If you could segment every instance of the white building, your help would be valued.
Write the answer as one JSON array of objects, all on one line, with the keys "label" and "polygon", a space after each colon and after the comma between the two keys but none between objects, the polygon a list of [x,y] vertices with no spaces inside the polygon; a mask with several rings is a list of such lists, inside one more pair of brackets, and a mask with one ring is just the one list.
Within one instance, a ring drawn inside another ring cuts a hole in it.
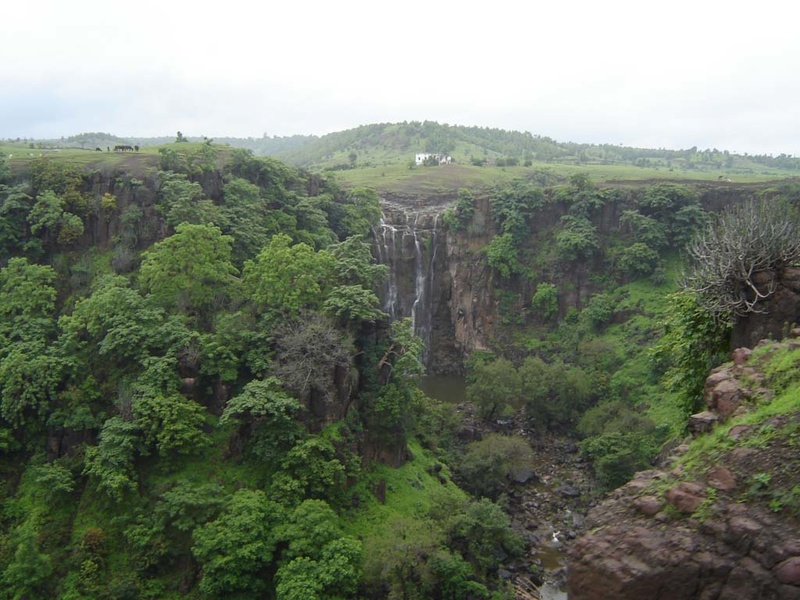
[{"label": "white building", "polygon": [[430,158],[435,158],[439,164],[450,164],[452,160],[450,156],[442,154],[421,153],[417,153],[415,157],[415,163],[417,166],[421,165]]}]

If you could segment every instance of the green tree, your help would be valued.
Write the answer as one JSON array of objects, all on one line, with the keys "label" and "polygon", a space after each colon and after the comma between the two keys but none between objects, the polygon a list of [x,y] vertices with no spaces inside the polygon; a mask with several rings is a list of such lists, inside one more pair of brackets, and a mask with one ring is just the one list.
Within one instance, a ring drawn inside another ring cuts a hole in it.
[{"label": "green tree", "polygon": [[118,416],[114,416],[106,420],[98,437],[98,445],[86,447],[83,473],[89,476],[98,489],[117,502],[121,501],[126,494],[136,490],[138,485],[133,463],[139,446],[140,432],[135,424]]},{"label": "green tree", "polygon": [[326,251],[315,252],[311,246],[303,243],[291,245],[291,238],[284,234],[277,234],[272,237],[268,246],[261,251],[255,261],[246,261],[243,271],[244,290],[260,312],[270,310],[295,316],[302,308],[317,308],[322,302],[328,292],[335,265],[335,259]]},{"label": "green tree", "polygon": [[65,201],[50,190],[47,190],[38,196],[28,215],[31,233],[35,235],[42,234],[45,245],[52,246],[55,242],[67,244],[78,238],[84,231],[83,221],[76,215],[65,210]]},{"label": "green tree", "polygon": [[494,236],[491,241],[486,247],[486,253],[489,266],[497,270],[502,277],[506,278],[510,278],[512,274],[520,272],[521,268],[518,257],[518,251],[512,235],[509,233]]},{"label": "green tree", "polygon": [[336,502],[341,499],[345,481],[345,468],[338,458],[333,444],[322,436],[313,435],[300,440],[283,458],[279,472],[273,477],[271,491],[275,497],[287,504],[298,503],[305,499],[320,499]]},{"label": "green tree", "polygon": [[371,290],[384,280],[388,273],[388,266],[376,263],[371,250],[370,244],[366,242],[362,236],[352,236],[341,242],[330,245],[326,250],[331,254],[335,261],[333,270],[336,281],[341,285],[356,285]]},{"label": "green tree", "polygon": [[231,262],[231,237],[223,235],[217,226],[184,223],[177,226],[175,234],[153,245],[144,255],[139,277],[140,285],[159,305],[206,317],[209,311],[222,304],[237,291],[237,271]]},{"label": "green tree", "polygon": [[303,407],[300,402],[283,391],[281,382],[276,377],[270,377],[264,380],[255,380],[246,384],[241,394],[234,397],[227,403],[220,420],[220,426],[235,422],[239,424],[239,435],[248,440],[252,453],[260,459],[274,459],[291,448],[304,433],[304,429],[297,419]]},{"label": "green tree", "polygon": [[169,489],[163,492],[155,509],[156,515],[169,527],[183,533],[188,533],[208,522],[218,514],[224,503],[225,496],[221,487],[215,483],[194,484],[184,480],[179,480]]},{"label": "green tree", "polygon": [[392,381],[403,387],[407,387],[417,382],[424,373],[425,369],[421,359],[424,349],[424,342],[412,332],[410,317],[392,322],[391,333],[388,348],[379,363],[379,368],[387,372],[384,382]]},{"label": "green tree", "polygon": [[288,514],[285,524],[276,529],[276,535],[283,541],[284,549],[281,555],[281,565],[276,574],[276,590],[279,598],[302,600],[306,598],[353,598],[360,577],[362,556],[361,544],[353,538],[344,536],[337,516],[327,503],[321,500],[304,500]]},{"label": "green tree", "polygon": [[481,440],[470,444],[458,466],[458,472],[464,487],[477,496],[483,496],[494,499],[498,498],[500,494],[508,491],[515,481],[525,481],[533,475],[533,455],[529,444],[521,437],[490,433]]},{"label": "green tree", "polygon": [[25,258],[12,258],[0,272],[0,413],[7,422],[16,426],[27,424],[32,431],[43,424],[43,419],[55,401],[67,358],[59,356],[52,344],[56,332],[55,311],[56,291],[53,286],[56,274],[51,267],[31,264]]},{"label": "green tree", "polygon": [[441,547],[444,537],[440,528],[431,520],[395,515],[389,519],[383,530],[377,531],[365,541],[364,579],[367,586],[375,597],[400,598],[411,600],[421,600],[432,597],[429,593],[429,583],[432,578],[431,566],[427,560]]},{"label": "green tree", "polygon": [[222,219],[222,214],[220,210],[211,200],[204,198],[203,188],[196,182],[189,182],[185,174],[162,170],[159,174],[159,182],[157,208],[165,217],[169,226],[174,227],[184,222],[201,225],[220,223]]},{"label": "green tree", "polygon": [[359,286],[346,285],[333,287],[322,307],[324,311],[346,323],[358,324],[363,321],[374,321],[386,315],[379,307],[380,301],[376,294],[372,291]]},{"label": "green tree", "polygon": [[210,440],[203,430],[206,418],[206,412],[200,405],[178,393],[165,394],[145,394],[135,399],[132,407],[137,426],[142,430],[144,446],[154,448],[163,457],[169,458],[173,453],[184,454],[195,454],[210,445]]},{"label": "green tree", "polygon": [[474,213],[474,199],[471,192],[467,189],[463,188],[459,190],[456,202],[442,213],[442,221],[453,231],[459,231],[465,229],[471,220]]},{"label": "green tree", "polygon": [[478,574],[485,576],[499,566],[503,557],[520,557],[524,550],[524,543],[521,537],[512,531],[509,517],[503,512],[502,508],[488,499],[484,498],[470,504],[466,511],[452,520],[448,529],[451,547],[460,550],[462,555],[474,566]]},{"label": "green tree", "polygon": [[32,525],[26,523],[16,533],[16,546],[13,550],[13,556],[7,565],[0,578],[8,598],[15,600],[37,600],[52,597],[48,589],[53,571],[52,558],[40,550],[36,532]]},{"label": "green tree", "polygon": [[29,226],[27,218],[34,201],[32,197],[26,193],[26,186],[20,185],[10,187],[0,184],[0,255],[9,257],[22,251],[29,234]]},{"label": "green tree", "polygon": [[605,489],[613,489],[629,481],[636,472],[648,468],[651,460],[657,450],[658,445],[653,437],[634,431],[626,432],[608,432],[582,440],[580,446],[582,454],[591,460],[596,475]]},{"label": "green tree", "polygon": [[554,284],[543,282],[538,284],[531,302],[532,307],[536,309],[542,320],[549,320],[556,316],[558,309],[558,289]]},{"label": "green tree", "polygon": [[[55,332],[55,323],[54,319],[56,295],[54,285],[56,274],[52,267],[32,264],[26,258],[11,258],[6,266],[0,270],[0,339],[4,348],[15,342],[31,342],[50,338]],[[1,356],[4,349],[0,349]]]},{"label": "green tree", "polygon": [[696,295],[685,290],[669,296],[663,324],[663,334],[648,353],[656,369],[663,374],[667,387],[680,395],[684,411],[687,418],[701,405],[703,389],[707,375],[711,368],[725,361],[729,349],[731,328],[729,323],[715,319],[715,315],[706,309]]},{"label": "green tree", "polygon": [[484,362],[476,364],[473,371],[470,375],[473,381],[467,388],[467,398],[477,406],[481,415],[488,420],[501,416],[507,415],[510,410],[519,407],[522,391],[520,378],[512,363],[506,359],[500,358],[490,362]]},{"label": "green tree", "polygon": [[515,184],[497,191],[491,201],[491,215],[502,234],[509,234],[514,246],[520,245],[529,231],[528,224],[533,213],[546,203],[543,190],[538,186],[530,184]]},{"label": "green tree", "polygon": [[658,221],[654,218],[642,214],[637,210],[624,210],[620,218],[620,224],[624,229],[631,233],[635,242],[644,244],[653,249],[660,250],[668,246],[668,230],[666,225]]},{"label": "green tree", "polygon": [[[188,344],[189,332],[180,321],[169,318],[164,310],[147,302],[140,293],[130,287],[126,278],[119,276],[108,276],[99,280],[92,295],[78,302],[71,315],[62,316],[58,322],[62,331],[61,350],[74,356],[84,353],[86,360],[86,369],[92,368],[98,377],[113,370],[115,375],[139,370],[148,356],[161,354],[174,353]],[[96,356],[102,357],[103,361],[91,360]]]},{"label": "green tree", "polygon": [[617,267],[626,275],[633,278],[651,275],[659,264],[660,260],[658,252],[644,243],[637,242],[627,247],[622,249],[617,258]]},{"label": "green tree", "polygon": [[570,262],[589,259],[599,248],[599,243],[595,226],[587,218],[573,215],[566,215],[561,218],[562,228],[555,236],[556,249],[559,257],[566,262]]},{"label": "green tree", "polygon": [[520,368],[519,372],[527,416],[531,422],[541,427],[573,424],[594,402],[597,394],[591,373],[578,366],[566,364],[560,359],[548,364],[538,357],[527,357]]},{"label": "green tree", "polygon": [[253,258],[268,244],[271,235],[280,231],[280,225],[276,220],[268,202],[262,197],[260,188],[246,179],[232,176],[223,186],[223,195],[224,203],[221,209],[222,216],[219,224],[225,233],[233,237],[233,255],[235,264],[242,265],[245,260]]},{"label": "green tree", "polygon": [[201,592],[215,598],[225,598],[238,594],[255,598],[267,590],[265,571],[273,562],[277,539],[273,529],[284,519],[284,511],[280,506],[270,500],[263,491],[243,489],[235,492],[218,518],[196,529],[193,534],[194,542],[192,552],[203,570],[199,586]]},{"label": "green tree", "polygon": [[370,235],[372,227],[380,221],[381,215],[380,200],[376,191],[370,188],[357,187],[350,191],[347,197],[347,202],[342,207],[343,214],[339,224],[340,235],[346,238],[357,235],[366,237]]},{"label": "green tree", "polygon": [[342,600],[355,597],[358,584],[361,578],[362,546],[356,539],[343,537],[333,541],[322,547],[319,558],[315,559],[303,556],[294,559],[279,568],[276,574],[276,592],[278,600]]}]

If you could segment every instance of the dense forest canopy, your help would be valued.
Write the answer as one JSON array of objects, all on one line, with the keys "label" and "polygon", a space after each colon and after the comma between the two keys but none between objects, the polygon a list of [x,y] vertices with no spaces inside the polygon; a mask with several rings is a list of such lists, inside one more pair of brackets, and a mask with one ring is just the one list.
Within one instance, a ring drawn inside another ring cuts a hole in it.
[{"label": "dense forest canopy", "polygon": [[[0,162],[0,575],[3,598],[513,598],[504,566],[531,550],[508,515],[520,483],[533,478],[532,439],[575,438],[601,489],[616,487],[650,464],[664,443],[682,436],[688,415],[698,407],[705,374],[724,357],[735,320],[763,308],[773,292],[738,272],[730,253],[754,250],[755,270],[796,264],[797,186],[791,183],[766,186],[730,218],[711,216],[697,186],[672,182],[627,187],[598,184],[582,173],[545,184],[523,178],[486,190],[460,189],[435,220],[490,283],[496,324],[490,346],[466,356],[468,410],[436,402],[419,390],[425,348],[407,320],[389,321],[376,291],[389,274],[374,258],[370,238],[383,213],[379,195],[370,187],[341,187],[328,178],[243,149],[187,140],[181,132],[173,142],[123,158],[106,149],[102,163],[83,163],[57,153]],[[361,153],[366,146],[450,152],[479,147],[498,156],[562,157],[592,150],[594,160],[632,160],[626,149],[565,145],[526,134],[424,123],[371,126],[318,139],[324,151]],[[678,290],[679,250],[691,242],[689,272]],[[120,139],[88,133],[78,144],[110,144]],[[700,287],[707,264],[719,265],[712,288]],[[679,160],[677,156],[652,154],[654,160]]]},{"label": "dense forest canopy", "polygon": [[[361,188],[346,192],[317,177],[241,149],[222,156],[217,147],[207,143],[164,146],[158,169],[140,180],[123,172],[99,177],[63,160],[43,158],[15,177],[4,167],[0,184],[0,449],[3,513],[0,558],[4,598],[219,597],[344,598],[357,594],[382,598],[388,591],[412,586],[425,596],[446,589],[483,596],[502,587],[496,576],[497,556],[520,553],[521,544],[498,505],[470,500],[441,473],[441,497],[429,510],[446,503],[448,519],[397,514],[378,527],[363,528],[353,506],[376,504],[371,489],[375,467],[362,459],[366,448],[395,448],[404,456],[409,438],[423,431],[434,445],[447,413],[422,399],[415,382],[422,372],[421,345],[403,321],[388,329],[374,291],[386,268],[375,264],[366,238],[381,215],[376,193]],[[382,545],[384,527],[407,531],[408,551]]]}]

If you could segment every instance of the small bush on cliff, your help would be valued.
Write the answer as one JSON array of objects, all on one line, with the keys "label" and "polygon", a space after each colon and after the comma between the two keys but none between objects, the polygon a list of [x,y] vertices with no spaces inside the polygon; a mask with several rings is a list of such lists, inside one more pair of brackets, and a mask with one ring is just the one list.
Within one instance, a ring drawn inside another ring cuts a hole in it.
[{"label": "small bush on cliff", "polygon": [[596,476],[605,489],[612,489],[624,484],[638,471],[648,468],[650,459],[654,454],[657,447],[652,438],[645,434],[634,432],[614,432],[588,438],[580,444],[582,453],[592,461]]},{"label": "small bush on cliff", "polygon": [[730,338],[730,326],[715,319],[713,315],[702,306],[697,296],[687,291],[673,293],[669,298],[664,321],[664,334],[652,348],[650,356],[656,370],[664,373],[667,388],[680,394],[684,412],[687,417],[700,405],[704,383],[710,369],[725,360]]},{"label": "small bush on cliff", "polygon": [[553,283],[542,283],[538,284],[535,292],[532,298],[531,304],[537,310],[539,315],[542,320],[548,320],[553,318],[558,312],[558,289]]}]

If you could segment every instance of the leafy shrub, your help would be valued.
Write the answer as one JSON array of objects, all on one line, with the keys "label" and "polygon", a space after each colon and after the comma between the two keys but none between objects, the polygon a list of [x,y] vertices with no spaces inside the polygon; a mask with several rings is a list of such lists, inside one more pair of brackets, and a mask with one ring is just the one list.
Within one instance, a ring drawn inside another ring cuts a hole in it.
[{"label": "leafy shrub", "polygon": [[637,242],[621,250],[617,258],[617,266],[625,275],[631,278],[644,277],[652,274],[655,270],[659,263],[660,259],[658,252],[646,244],[641,242]]},{"label": "leafy shrub", "polygon": [[503,358],[490,362],[477,363],[471,373],[473,381],[467,388],[467,398],[477,406],[480,414],[487,420],[503,415],[510,409],[518,406],[521,398],[521,388],[519,375],[511,362]]},{"label": "leafy shrub", "polygon": [[530,447],[523,437],[509,436],[493,433],[488,435],[481,440],[470,444],[458,467],[458,472],[465,488],[477,496],[483,496],[495,499],[509,488],[516,479],[528,479],[533,469],[533,455]]},{"label": "leafy shrub", "polygon": [[533,308],[537,310],[540,317],[544,320],[552,319],[558,313],[558,289],[554,284],[542,282],[538,284],[531,302]]},{"label": "leafy shrub", "polygon": [[509,232],[493,237],[491,241],[486,247],[486,252],[489,265],[498,271],[503,278],[510,278],[512,274],[518,273],[521,269],[517,254],[518,252],[513,237]]}]

